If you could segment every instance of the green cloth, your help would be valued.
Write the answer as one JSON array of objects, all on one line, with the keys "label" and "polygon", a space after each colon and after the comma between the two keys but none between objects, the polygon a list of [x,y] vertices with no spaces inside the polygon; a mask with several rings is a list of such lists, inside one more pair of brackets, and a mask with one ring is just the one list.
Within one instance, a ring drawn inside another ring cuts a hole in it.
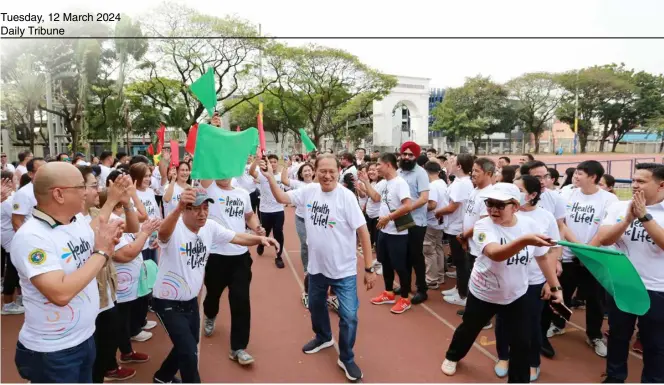
[{"label": "green cloth", "polygon": [[650,309],[650,299],[645,287],[638,273],[629,259],[625,254],[616,250],[606,249],[580,244],[563,241],[557,241],[559,245],[569,248],[598,281],[613,297],[618,308],[622,311],[640,316],[645,314]]},{"label": "green cloth", "polygon": [[213,67],[208,69],[205,74],[193,83],[190,88],[192,92],[206,109],[210,117],[212,117],[214,113],[217,102],[217,97],[215,88],[214,73]]},{"label": "green cloth", "polygon": [[231,132],[206,124],[199,124],[191,178],[206,180],[227,179],[240,176],[244,174],[248,156],[256,153],[258,142],[258,130],[252,127],[240,132]]},{"label": "green cloth", "polygon": [[158,271],[158,267],[156,263],[152,260],[144,261],[141,271],[141,273],[138,284],[138,297],[142,297],[146,295],[151,293],[155,283]]},{"label": "green cloth", "polygon": [[306,152],[310,152],[315,150],[317,149],[315,145],[311,139],[309,137],[306,132],[304,128],[300,128],[299,131],[302,141],[305,146]]}]

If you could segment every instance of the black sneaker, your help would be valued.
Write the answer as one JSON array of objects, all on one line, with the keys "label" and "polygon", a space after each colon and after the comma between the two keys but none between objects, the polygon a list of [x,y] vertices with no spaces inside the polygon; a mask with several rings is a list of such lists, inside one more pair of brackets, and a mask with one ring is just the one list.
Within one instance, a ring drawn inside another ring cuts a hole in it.
[{"label": "black sneaker", "polygon": [[258,255],[262,256],[264,252],[264,247],[262,244],[257,246],[257,251]]},{"label": "black sneaker", "polygon": [[426,292],[420,292],[418,291],[411,299],[411,303],[414,304],[419,304],[425,302],[428,298],[428,296]]},{"label": "black sneaker", "polygon": [[277,268],[282,269],[286,266],[285,265],[282,258],[278,257],[275,259],[275,263],[277,267]]},{"label": "black sneaker", "polygon": [[182,380],[177,377],[174,376],[171,381],[165,381],[160,379],[155,376],[153,378],[153,383],[182,383]]},{"label": "black sneaker", "polygon": [[318,352],[323,349],[331,347],[334,345],[334,340],[332,339],[326,342],[322,342],[315,337],[314,338],[305,345],[304,345],[302,349],[304,353],[309,354],[313,354]]},{"label": "black sneaker", "polygon": [[555,351],[548,338],[544,337],[542,343],[540,351],[541,355],[545,357],[550,359],[554,357],[555,355]]},{"label": "black sneaker", "polygon": [[461,309],[457,311],[457,315],[464,317],[463,316],[465,312],[465,309]]},{"label": "black sneaker", "polygon": [[363,378],[363,374],[361,370],[354,361],[349,363],[344,364],[339,358],[337,362],[339,367],[343,369],[347,378],[351,381],[356,381]]}]

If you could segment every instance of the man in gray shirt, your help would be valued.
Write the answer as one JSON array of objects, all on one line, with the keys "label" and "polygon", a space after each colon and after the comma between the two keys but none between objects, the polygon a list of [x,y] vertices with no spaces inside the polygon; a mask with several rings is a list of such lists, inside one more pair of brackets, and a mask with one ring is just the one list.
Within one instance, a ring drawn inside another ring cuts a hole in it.
[{"label": "man in gray shirt", "polygon": [[[408,229],[408,258],[409,266],[415,269],[417,293],[412,297],[411,302],[417,304],[424,302],[428,298],[427,293],[428,287],[426,283],[425,270],[425,260],[423,252],[423,247],[427,226],[427,206],[429,195],[429,179],[426,171],[415,162],[421,151],[420,146],[414,142],[409,141],[402,144],[400,151],[399,169],[398,174],[408,183],[413,201],[411,214],[416,225]],[[401,288],[401,291],[406,290],[410,291],[411,288]]]}]

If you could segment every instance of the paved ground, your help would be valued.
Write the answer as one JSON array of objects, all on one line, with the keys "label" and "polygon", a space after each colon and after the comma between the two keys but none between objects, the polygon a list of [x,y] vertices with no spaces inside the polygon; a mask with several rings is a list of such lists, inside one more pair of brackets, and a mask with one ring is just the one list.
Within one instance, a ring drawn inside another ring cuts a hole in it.
[{"label": "paved ground", "polygon": [[[332,348],[315,355],[304,355],[300,348],[313,336],[308,312],[300,303],[302,267],[299,256],[299,243],[294,227],[293,210],[289,208],[286,215],[285,269],[278,270],[273,263],[273,250],[258,258],[254,252],[252,295],[252,332],[249,350],[257,361],[252,367],[243,368],[228,359],[230,319],[226,294],[222,298],[222,304],[215,334],[209,338],[202,337],[200,347],[200,371],[203,382],[238,383],[242,382],[311,383],[342,383],[346,381],[344,374],[336,365],[336,352]],[[359,313],[360,323],[355,350],[357,362],[365,374],[364,382],[396,383],[451,382],[473,382],[477,383],[506,382],[494,376],[493,367],[496,358],[494,329],[483,331],[468,355],[459,366],[457,374],[453,377],[447,377],[439,370],[454,329],[462,320],[456,315],[457,307],[443,302],[439,291],[429,291],[430,300],[401,315],[390,314],[388,307],[370,305],[369,298],[381,292],[383,285],[379,285],[368,293],[362,287],[359,294],[361,302]],[[540,383],[598,383],[605,368],[605,360],[595,355],[585,343],[583,310],[573,316],[573,324],[565,335],[551,339],[558,355],[552,360],[543,358]],[[139,383],[151,382],[152,376],[171,348],[171,344],[162,327],[158,326],[154,330],[154,337],[146,343],[134,343],[135,350],[149,353],[152,357],[149,362],[132,366],[138,369],[138,375],[130,382]],[[1,382],[6,383],[25,382],[18,376],[14,363],[14,355],[18,332],[23,316],[2,316],[2,365]],[[643,361],[636,353],[629,356],[629,382],[639,382]],[[333,327],[337,336],[338,317],[331,312]],[[443,288],[454,287],[454,280],[449,280]]]}]

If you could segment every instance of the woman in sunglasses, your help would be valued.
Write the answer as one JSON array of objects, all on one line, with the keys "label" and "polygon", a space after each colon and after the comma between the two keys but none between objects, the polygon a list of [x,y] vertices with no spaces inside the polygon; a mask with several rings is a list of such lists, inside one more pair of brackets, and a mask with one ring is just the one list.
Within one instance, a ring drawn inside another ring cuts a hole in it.
[{"label": "woman in sunglasses", "polygon": [[522,321],[529,317],[530,311],[526,295],[529,284],[529,263],[535,258],[550,287],[544,294],[544,298],[558,303],[562,301],[562,292],[552,264],[546,258],[549,247],[556,245],[551,237],[535,233],[540,228],[536,222],[530,218],[516,214],[520,206],[521,195],[519,189],[513,184],[497,183],[494,188],[483,195],[489,216],[477,221],[474,228],[473,237],[479,246],[480,253],[472,269],[469,285],[469,292],[462,323],[456,330],[441,367],[444,374],[451,376],[455,374],[458,362],[465,357],[480,332],[493,316],[499,313],[503,316],[509,333],[509,348],[508,383],[529,383],[530,323]]}]

